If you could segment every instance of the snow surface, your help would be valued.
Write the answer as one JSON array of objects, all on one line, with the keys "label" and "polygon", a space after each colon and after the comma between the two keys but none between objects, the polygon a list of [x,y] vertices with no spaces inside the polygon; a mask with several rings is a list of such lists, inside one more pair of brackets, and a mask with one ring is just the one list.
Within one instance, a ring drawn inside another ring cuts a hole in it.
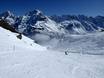
[{"label": "snow surface", "polygon": [[38,21],[36,24],[37,27],[41,26],[47,29],[48,31],[53,32],[59,32],[59,30],[56,23],[55,22],[51,20],[47,17],[47,20],[49,21]]},{"label": "snow surface", "polygon": [[[65,26],[69,26],[67,25],[72,24],[73,25],[72,29],[75,33],[79,33],[82,34],[86,33],[86,31],[84,27],[80,22],[76,20],[71,20],[69,21],[65,20],[67,21],[63,21],[61,24]],[[75,26],[78,25],[79,25],[79,27]],[[71,32],[72,34],[72,31]]]},{"label": "snow surface", "polygon": [[23,35],[21,40],[16,37],[18,34],[10,32],[9,30],[6,30],[0,27],[0,38],[1,36],[0,41],[0,51],[13,51],[17,50],[20,51],[18,50],[31,49],[29,50],[34,49],[34,46],[36,50],[39,50],[40,47],[42,51],[43,49],[44,51],[45,47],[41,47],[40,45],[34,43],[34,41],[24,36]]},{"label": "snow surface", "polygon": [[0,28],[0,78],[104,78],[104,56],[102,55],[85,55],[77,53],[69,53],[69,55],[65,55],[64,52],[62,52],[46,50],[47,49],[43,47],[38,45],[39,44],[32,43],[34,42],[30,39],[24,36],[22,40],[17,39],[16,34],[2,28]]}]

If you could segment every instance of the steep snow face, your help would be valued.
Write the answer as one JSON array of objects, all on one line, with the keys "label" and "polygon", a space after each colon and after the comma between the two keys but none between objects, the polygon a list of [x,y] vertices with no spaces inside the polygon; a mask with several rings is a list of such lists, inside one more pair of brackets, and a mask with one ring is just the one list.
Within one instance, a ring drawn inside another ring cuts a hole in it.
[{"label": "steep snow face", "polygon": [[74,34],[83,34],[87,32],[83,25],[78,21],[76,20],[72,20],[68,21],[65,21],[61,22],[61,25],[64,27],[62,28],[66,28],[64,29],[71,34],[71,33]]},{"label": "steep snow face", "polygon": [[49,32],[59,32],[59,30],[57,24],[46,16],[40,11],[38,10],[33,10],[35,11],[31,11],[27,13],[26,14],[26,15],[19,18],[19,20],[17,20],[18,28],[18,30],[24,33],[25,34],[30,34],[28,35],[33,34],[38,30],[39,31],[44,31],[48,33]]},{"label": "steep snow face", "polygon": [[21,40],[16,37],[18,34],[14,33],[11,32],[0,27],[0,38],[1,36],[0,41],[0,52],[9,51],[13,51],[14,53],[15,50],[18,51],[21,49],[22,50],[26,49],[29,50],[30,49],[34,49],[35,47],[35,50],[39,50],[40,47],[40,50],[45,50],[45,48],[40,46],[40,45],[34,43],[34,41],[24,36],[23,35]]},{"label": "steep snow face", "polygon": [[37,21],[36,26],[38,27],[36,28],[41,27],[42,27],[47,30],[49,31],[47,32],[59,32],[58,26],[57,25],[59,24],[57,24],[53,21],[47,17],[47,21]]}]

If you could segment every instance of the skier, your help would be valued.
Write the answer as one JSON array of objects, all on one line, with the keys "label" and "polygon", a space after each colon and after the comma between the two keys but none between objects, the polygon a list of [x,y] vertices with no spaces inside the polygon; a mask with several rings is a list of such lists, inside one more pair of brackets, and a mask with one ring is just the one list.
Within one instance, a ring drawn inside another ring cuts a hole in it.
[{"label": "skier", "polygon": [[16,37],[19,38],[21,41],[22,37],[22,33],[18,33],[20,34]]},{"label": "skier", "polygon": [[68,55],[68,50],[66,50],[65,53],[65,55]]}]

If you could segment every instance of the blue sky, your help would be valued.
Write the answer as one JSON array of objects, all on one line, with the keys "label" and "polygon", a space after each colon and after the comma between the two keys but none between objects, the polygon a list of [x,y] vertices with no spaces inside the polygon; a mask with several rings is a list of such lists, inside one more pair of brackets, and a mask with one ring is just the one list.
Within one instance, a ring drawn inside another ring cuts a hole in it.
[{"label": "blue sky", "polygon": [[29,11],[36,9],[40,9],[42,11],[47,15],[52,15],[56,14],[57,15],[68,14],[75,15],[82,14],[92,16],[100,15],[104,15],[104,0],[0,0],[0,12],[2,12],[8,10],[12,11],[13,12],[18,15],[22,15]]}]

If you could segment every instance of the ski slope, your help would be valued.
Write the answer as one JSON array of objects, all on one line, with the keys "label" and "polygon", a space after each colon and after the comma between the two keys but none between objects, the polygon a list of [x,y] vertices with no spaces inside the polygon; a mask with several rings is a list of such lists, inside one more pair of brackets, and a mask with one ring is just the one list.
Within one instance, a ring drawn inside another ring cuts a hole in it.
[{"label": "ski slope", "polygon": [[34,42],[30,39],[24,36],[23,36],[22,40],[17,39],[16,36],[17,34],[11,32],[7,30],[0,28],[0,78],[104,78],[104,56],[102,55],[86,55],[74,53],[69,53],[69,55],[65,55],[64,52],[62,52],[46,50],[47,49],[43,47],[38,45],[39,44],[32,43]]}]

